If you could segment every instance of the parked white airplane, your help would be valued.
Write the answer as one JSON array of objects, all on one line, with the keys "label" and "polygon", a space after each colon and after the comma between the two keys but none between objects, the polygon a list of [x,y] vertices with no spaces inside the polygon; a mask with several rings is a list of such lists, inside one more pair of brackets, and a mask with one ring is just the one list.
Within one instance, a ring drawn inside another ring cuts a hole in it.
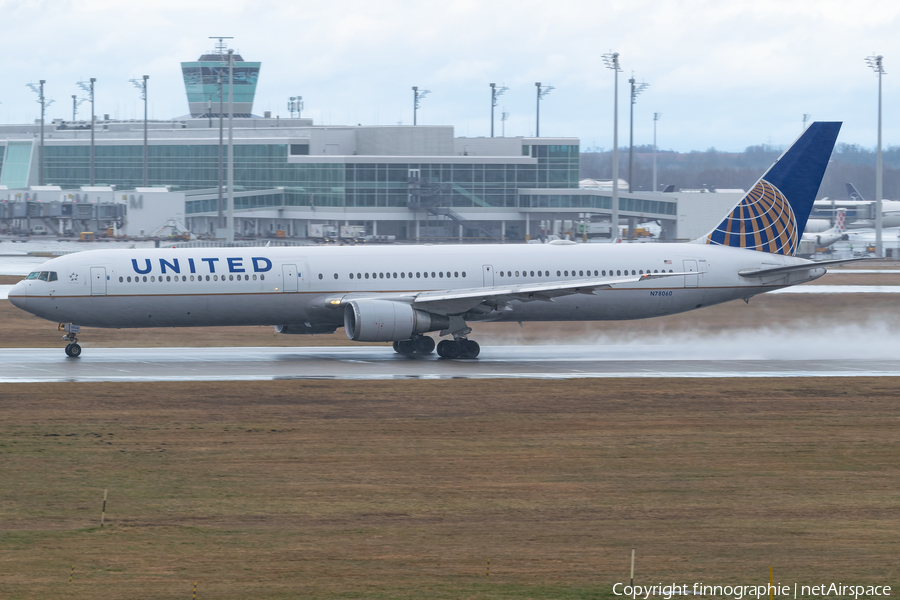
[{"label": "parked white airplane", "polygon": [[[846,210],[846,227],[853,230],[862,229],[873,229],[875,225],[875,201],[866,201],[852,183],[847,182],[846,186],[850,200],[832,200],[824,199],[816,201],[806,228],[806,232],[823,232],[832,227],[833,216],[838,209]],[[900,226],[900,201],[890,200],[882,200],[882,227],[887,228]]]},{"label": "parked white airplane", "polygon": [[66,353],[74,358],[82,353],[76,336],[80,326],[115,328],[272,325],[281,333],[313,334],[331,332],[343,325],[350,340],[394,342],[395,351],[405,355],[432,353],[435,344],[428,331],[451,337],[438,344],[438,354],[445,358],[475,358],[480,351],[477,342],[467,339],[472,321],[573,321],[635,319],[683,312],[813,280],[825,274],[827,265],[846,261],[811,262],[794,256],[841,125],[822,121],[811,125],[709,235],[687,244],[577,244],[561,241],[543,245],[239,248],[86,251],[50,260],[9,291],[13,304],[39,317],[68,325]]},{"label": "parked white airplane", "polygon": [[808,231],[804,232],[801,239],[805,241],[815,242],[817,248],[826,248],[838,241],[847,240],[846,225],[846,209],[840,208],[835,211],[835,225],[829,229],[817,233]]}]

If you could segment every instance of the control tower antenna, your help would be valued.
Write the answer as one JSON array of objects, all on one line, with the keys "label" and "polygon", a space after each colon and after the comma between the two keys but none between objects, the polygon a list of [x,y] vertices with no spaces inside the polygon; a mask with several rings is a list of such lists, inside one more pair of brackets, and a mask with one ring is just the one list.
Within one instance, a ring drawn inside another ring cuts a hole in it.
[{"label": "control tower antenna", "polygon": [[218,40],[218,41],[215,47],[217,54],[221,55],[225,55],[227,51],[227,44],[223,41],[226,39],[234,39],[233,37],[227,36],[210,36],[209,39],[214,39]]}]

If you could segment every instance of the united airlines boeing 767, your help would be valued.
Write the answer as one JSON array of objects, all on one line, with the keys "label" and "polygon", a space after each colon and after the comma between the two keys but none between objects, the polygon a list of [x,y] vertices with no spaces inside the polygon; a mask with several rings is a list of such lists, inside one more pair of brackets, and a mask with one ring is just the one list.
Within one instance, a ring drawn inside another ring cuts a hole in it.
[{"label": "united airlines boeing 767", "polygon": [[81,326],[119,328],[272,325],[283,334],[331,333],[343,325],[350,340],[393,342],[395,351],[406,355],[431,353],[436,346],[430,332],[450,337],[436,347],[443,358],[476,358],[480,346],[468,337],[471,323],[490,321],[576,321],[637,319],[683,312],[814,280],[825,274],[827,265],[843,261],[814,262],[794,257],[839,131],[841,123],[820,122],[812,124],[708,235],[687,244],[575,244],[570,242],[530,245],[238,248],[87,251],[52,259],[15,286],[8,295],[13,304],[41,318],[64,324],[67,355],[77,357],[82,352],[76,336]]}]

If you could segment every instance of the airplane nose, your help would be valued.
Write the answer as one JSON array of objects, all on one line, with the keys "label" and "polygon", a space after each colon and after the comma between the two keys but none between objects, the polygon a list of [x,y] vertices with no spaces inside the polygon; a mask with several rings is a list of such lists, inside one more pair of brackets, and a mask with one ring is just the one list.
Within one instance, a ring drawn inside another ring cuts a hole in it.
[{"label": "airplane nose", "polygon": [[8,293],[8,299],[13,305],[21,309],[25,308],[27,300],[25,282],[21,281],[13,286]]}]

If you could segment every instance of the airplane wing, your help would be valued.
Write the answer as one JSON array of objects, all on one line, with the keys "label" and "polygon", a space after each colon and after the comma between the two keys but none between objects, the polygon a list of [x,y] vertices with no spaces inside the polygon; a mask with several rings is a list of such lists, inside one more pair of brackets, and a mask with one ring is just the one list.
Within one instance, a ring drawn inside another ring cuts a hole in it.
[{"label": "airplane wing", "polygon": [[801,271],[805,271],[852,262],[870,260],[864,257],[862,258],[840,259],[812,262],[796,265],[758,269],[748,269],[739,271],[739,275],[746,278],[761,277],[770,275]]},{"label": "airplane wing", "polygon": [[463,289],[425,291],[416,294],[411,306],[415,308],[438,314],[460,314],[483,303],[502,304],[515,300],[523,302],[540,301],[552,302],[555,297],[577,294],[585,294],[594,295],[598,289],[609,289],[619,286],[637,283],[653,279],[689,275],[698,275],[698,272],[679,272],[675,273],[654,273],[613,279],[603,278],[595,278],[566,281],[558,281]]}]

